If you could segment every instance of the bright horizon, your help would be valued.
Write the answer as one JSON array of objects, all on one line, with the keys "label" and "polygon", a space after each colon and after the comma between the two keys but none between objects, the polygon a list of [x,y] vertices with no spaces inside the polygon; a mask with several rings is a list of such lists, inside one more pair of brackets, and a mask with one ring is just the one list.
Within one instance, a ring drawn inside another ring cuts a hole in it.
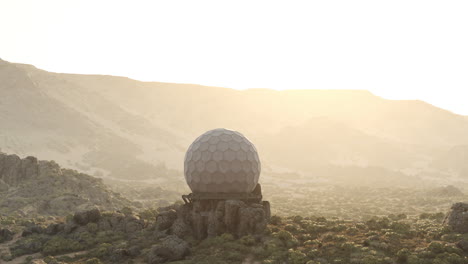
[{"label": "bright horizon", "polygon": [[0,58],[12,62],[31,64],[47,71],[87,74],[105,74],[123,76],[145,81],[187,83],[243,89],[249,88],[294,89],[351,89],[366,90],[388,99],[418,99],[459,114],[468,115],[467,93],[468,85],[468,2],[464,1],[285,1],[96,1],[51,1],[1,0],[0,30],[2,38],[0,42]]}]

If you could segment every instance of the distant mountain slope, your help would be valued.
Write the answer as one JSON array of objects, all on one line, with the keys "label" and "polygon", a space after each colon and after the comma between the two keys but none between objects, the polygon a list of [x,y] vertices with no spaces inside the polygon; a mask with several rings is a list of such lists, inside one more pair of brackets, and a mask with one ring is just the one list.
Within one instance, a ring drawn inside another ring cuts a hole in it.
[{"label": "distant mountain slope", "polygon": [[140,82],[121,77],[105,76],[62,75],[63,78],[99,93],[130,111],[173,127],[199,131],[218,126],[243,127],[256,134],[266,130],[279,130],[285,126],[301,124],[314,117],[325,116],[380,136],[411,144],[446,145],[464,144],[468,142],[468,124],[466,117],[454,114],[421,101],[403,100],[386,100],[373,95],[369,91],[351,90],[292,90],[278,91],[267,89],[252,89],[241,91],[231,89],[187,84],[153,83]]},{"label": "distant mountain slope", "polygon": [[256,144],[266,171],[281,168],[307,173],[313,165],[379,166],[394,170],[412,169],[421,171],[437,157],[454,146],[468,144],[468,119],[420,101],[405,101],[385,100],[366,91],[340,90],[294,90],[278,91],[267,89],[251,89],[243,91],[224,88],[185,84],[178,84],[135,81],[124,77],[51,73],[36,68],[30,65],[16,64],[0,61],[0,148],[8,152],[26,155],[35,155],[56,160],[70,167],[91,173],[119,178],[135,179],[162,178],[168,174],[166,167],[181,170],[185,151],[192,140],[205,131],[218,127],[225,127],[241,131]]},{"label": "distant mountain slope", "polygon": [[101,208],[107,210],[114,210],[133,205],[130,201],[111,191],[102,183],[102,180],[83,174],[73,170],[63,169],[59,165],[52,161],[39,161],[34,157],[29,157],[22,159],[15,155],[8,155],[0,153],[0,215],[5,214],[16,213],[20,215],[39,214],[64,215],[76,210],[82,210],[94,207]]},{"label": "distant mountain slope", "polygon": [[443,171],[449,171],[464,178],[468,178],[468,145],[461,145],[453,147],[449,150],[438,155],[431,164],[431,167]]},{"label": "distant mountain slope", "polygon": [[[264,137],[258,138],[258,142],[263,148],[265,158],[269,158],[276,164],[280,164],[284,167],[301,169],[303,171],[308,171],[322,164],[331,164],[341,166],[378,166],[390,168],[406,168],[412,166],[418,152],[412,146],[370,135],[360,130],[353,128],[348,125],[335,121],[325,117],[318,117],[309,120],[303,124],[296,126],[292,126],[286,127],[277,133],[266,134]],[[417,159],[424,160],[423,155]]]},{"label": "distant mountain slope", "polygon": [[[179,154],[181,150],[170,134],[150,124],[145,123],[144,119],[123,110],[116,104],[109,102],[97,93],[88,92],[80,87],[60,78],[58,74],[53,74],[38,70],[32,67],[19,67],[14,64],[2,62],[0,66],[0,122],[2,126],[0,132],[0,148],[7,152],[29,155],[43,156],[82,170],[86,170],[90,167],[89,173],[98,168],[104,173],[112,172],[118,176],[123,164],[129,167],[151,167],[151,174],[143,175],[134,175],[135,178],[149,177],[153,176],[156,166],[165,159],[153,157],[146,159],[138,157],[144,156],[145,151],[166,157],[171,157],[171,151]],[[151,137],[152,133],[157,133],[157,137]],[[165,149],[160,152],[158,148]]]}]

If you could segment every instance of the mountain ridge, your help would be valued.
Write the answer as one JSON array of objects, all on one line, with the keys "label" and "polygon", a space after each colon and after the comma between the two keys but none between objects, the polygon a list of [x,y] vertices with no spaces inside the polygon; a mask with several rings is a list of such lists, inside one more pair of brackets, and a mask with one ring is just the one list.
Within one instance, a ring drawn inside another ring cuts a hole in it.
[{"label": "mountain ridge", "polygon": [[[185,151],[193,140],[204,131],[217,127],[225,127],[241,131],[258,146],[265,172],[279,166],[298,171],[304,170],[296,165],[299,160],[305,165],[311,152],[320,157],[320,150],[327,150],[318,165],[345,164],[352,166],[380,166],[392,170],[408,170],[425,171],[438,156],[456,146],[468,144],[468,119],[420,100],[388,100],[364,90],[277,90],[258,88],[244,90],[191,84],[178,84],[158,82],[143,82],[124,77],[104,75],[85,75],[48,72],[26,64],[16,64],[3,61],[0,68],[0,94],[4,100],[0,99],[0,121],[4,128],[0,132],[0,147],[8,152],[26,155],[34,155],[56,160],[65,165],[92,174],[131,179],[143,179],[160,178],[168,172],[164,168],[181,170]],[[282,150],[288,147],[289,134],[300,135],[293,152],[285,154]],[[313,133],[316,128],[323,129],[322,134]],[[405,158],[405,165],[400,162],[402,153]],[[314,168],[308,168],[305,173],[313,172]],[[342,142],[338,147],[333,147],[336,142]],[[333,131],[334,124],[341,124]]]}]

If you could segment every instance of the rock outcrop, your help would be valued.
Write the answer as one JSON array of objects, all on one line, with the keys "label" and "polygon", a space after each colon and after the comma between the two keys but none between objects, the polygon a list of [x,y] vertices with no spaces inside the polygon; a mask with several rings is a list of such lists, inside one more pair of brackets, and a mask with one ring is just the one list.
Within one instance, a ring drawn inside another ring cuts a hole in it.
[{"label": "rock outcrop", "polygon": [[149,254],[147,259],[148,263],[152,264],[163,263],[169,261],[181,260],[190,253],[190,247],[188,243],[175,235],[171,235],[164,238],[162,238],[160,243],[153,246],[152,247]]},{"label": "rock outcrop", "polygon": [[245,201],[237,200],[202,200],[193,202],[174,208],[175,207],[160,208],[160,212],[157,218],[157,226],[159,230],[182,237],[186,235],[191,235],[197,239],[203,239],[208,237],[212,237],[226,233],[230,233],[236,237],[241,237],[248,234],[258,236],[262,235],[270,216],[270,207],[269,203],[265,201],[261,203],[249,203]]},{"label": "rock outcrop", "polygon": [[85,225],[91,222],[91,223],[95,223],[99,221],[101,217],[101,212],[97,209],[92,209],[92,210],[81,212],[79,212],[75,213],[73,218],[74,222],[75,222],[80,225]]},{"label": "rock outcrop", "polygon": [[[147,222],[131,212],[125,214],[118,212],[102,212],[97,209],[77,212],[71,217],[67,217],[66,222],[54,222],[48,225],[32,222],[25,223],[26,226],[22,233],[22,237],[15,243],[10,246],[10,251],[15,252],[22,252],[22,254],[33,254],[39,252],[52,255],[83,250],[86,247],[80,237],[95,237],[92,241],[88,239],[88,243],[97,243],[94,239],[103,238],[116,235],[120,237],[124,237],[128,240],[138,240],[138,237],[145,228],[148,228]],[[140,254],[141,247],[137,243],[128,247],[113,246],[107,253],[109,263],[123,263],[122,259],[133,258]],[[4,233],[9,237],[14,234],[0,230],[0,239]],[[140,238],[140,241],[146,239]],[[63,246],[61,243],[67,243]]]},{"label": "rock outcrop", "polygon": [[17,155],[10,155],[0,154],[0,180],[2,180],[4,184],[11,186],[16,186],[25,180],[37,177],[39,173],[39,167],[38,160],[34,157],[30,156],[24,159],[19,158]]},{"label": "rock outcrop", "polygon": [[[65,235],[74,233],[89,232],[95,233],[102,231],[108,231],[121,232],[130,235],[143,229],[146,227],[146,222],[139,217],[130,213],[126,215],[118,212],[110,212],[103,214],[97,209],[91,209],[91,210],[76,212],[66,223],[56,223],[44,226],[34,223],[30,223],[23,231],[22,236],[25,237],[34,234],[38,234],[55,235],[60,234]],[[93,225],[88,225],[92,223]]]},{"label": "rock outcrop", "polygon": [[458,247],[464,251],[466,253],[468,253],[468,240],[463,239],[461,240],[456,243],[457,247]]},{"label": "rock outcrop", "polygon": [[446,218],[443,223],[452,227],[454,231],[461,233],[468,233],[468,203],[463,203],[459,202],[452,205],[451,209]]},{"label": "rock outcrop", "polygon": [[67,214],[71,211],[81,211],[91,209],[97,206],[101,209],[110,210],[117,210],[126,206],[132,206],[136,205],[118,194],[109,190],[100,179],[72,170],[61,168],[58,164],[53,161],[39,161],[34,157],[29,157],[22,159],[15,155],[8,155],[0,153],[0,214],[6,214],[15,213],[21,215],[41,214],[52,215],[63,215]]},{"label": "rock outcrop", "polygon": [[5,228],[0,228],[0,243],[7,242],[5,241],[10,241],[13,237],[14,233],[10,230]]}]

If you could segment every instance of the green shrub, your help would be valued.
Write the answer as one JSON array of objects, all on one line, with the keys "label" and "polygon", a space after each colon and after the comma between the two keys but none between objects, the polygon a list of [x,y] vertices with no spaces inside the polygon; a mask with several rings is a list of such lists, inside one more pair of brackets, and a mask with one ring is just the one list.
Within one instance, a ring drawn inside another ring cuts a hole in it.
[{"label": "green shrub", "polygon": [[246,246],[253,246],[255,243],[255,239],[254,237],[250,235],[246,235],[239,239],[239,242],[242,244]]},{"label": "green shrub", "polygon": [[93,258],[88,260],[84,263],[87,264],[102,264],[102,263],[99,259],[95,258]]},{"label": "green shrub", "polygon": [[294,238],[293,235],[289,232],[285,230],[280,230],[282,231],[277,232],[279,233],[273,234],[280,239],[284,241],[292,240]]},{"label": "green shrub", "polygon": [[299,224],[300,224],[300,223],[303,219],[303,217],[298,215],[292,217],[294,223]]},{"label": "green shrub", "polygon": [[291,224],[287,224],[284,228],[286,230],[292,233],[294,233],[298,231],[298,229],[296,225]]},{"label": "green shrub", "polygon": [[381,217],[383,218],[373,218],[366,222],[367,226],[372,230],[379,230],[389,228],[390,224],[390,220],[386,217]]},{"label": "green shrub", "polygon": [[132,208],[128,207],[125,207],[121,209],[121,211],[124,215],[128,216],[126,215],[132,215],[133,213],[133,212]]},{"label": "green shrub", "polygon": [[46,256],[51,255],[63,254],[66,253],[79,251],[85,249],[85,247],[80,242],[58,236],[56,236],[46,242],[42,250],[42,254]]},{"label": "green shrub", "polygon": [[107,243],[102,243],[93,248],[88,252],[88,256],[96,258],[102,258],[100,259],[107,257],[109,253],[110,253],[112,248],[111,244]]},{"label": "green shrub", "polygon": [[462,234],[451,233],[449,234],[445,234],[441,236],[441,240],[449,242],[455,242],[460,241],[462,236],[460,235]]},{"label": "green shrub", "polygon": [[288,252],[288,263],[295,264],[303,264],[307,261],[306,256],[307,255],[298,250],[289,249]]},{"label": "green shrub", "polygon": [[404,248],[400,250],[399,250],[396,255],[398,264],[399,263],[406,263],[408,260],[408,258],[410,255],[411,254],[409,249],[405,248]]},{"label": "green shrub", "polygon": [[442,244],[438,242],[431,242],[428,247],[428,251],[429,250],[434,253],[437,254],[445,252],[445,246]]},{"label": "green shrub", "polygon": [[17,241],[10,247],[11,255],[14,257],[22,256],[23,255],[36,253],[41,251],[49,238],[47,236],[36,234],[34,234],[27,237],[25,237]]},{"label": "green shrub", "polygon": [[308,240],[303,243],[304,246],[314,247],[317,248],[322,246],[322,242],[318,241],[320,240],[314,239],[316,240]]},{"label": "green shrub", "polygon": [[276,215],[272,215],[270,218],[270,224],[274,225],[278,225],[282,224],[282,219],[281,217]]},{"label": "green shrub", "polygon": [[88,223],[86,227],[88,232],[90,233],[94,233],[93,234],[97,232],[98,230],[98,225],[95,223]]},{"label": "green shrub", "polygon": [[456,264],[466,264],[466,262],[463,257],[460,256],[454,253],[445,253],[438,255],[436,260],[439,260],[439,263],[443,263]]},{"label": "green shrub", "polygon": [[139,214],[142,219],[146,220],[153,221],[155,220],[158,213],[157,210],[153,209],[146,209]]},{"label": "green shrub", "polygon": [[408,224],[400,222],[393,222],[392,224],[391,222],[390,228],[395,232],[400,234],[404,234],[406,235],[410,234],[411,226]]}]

